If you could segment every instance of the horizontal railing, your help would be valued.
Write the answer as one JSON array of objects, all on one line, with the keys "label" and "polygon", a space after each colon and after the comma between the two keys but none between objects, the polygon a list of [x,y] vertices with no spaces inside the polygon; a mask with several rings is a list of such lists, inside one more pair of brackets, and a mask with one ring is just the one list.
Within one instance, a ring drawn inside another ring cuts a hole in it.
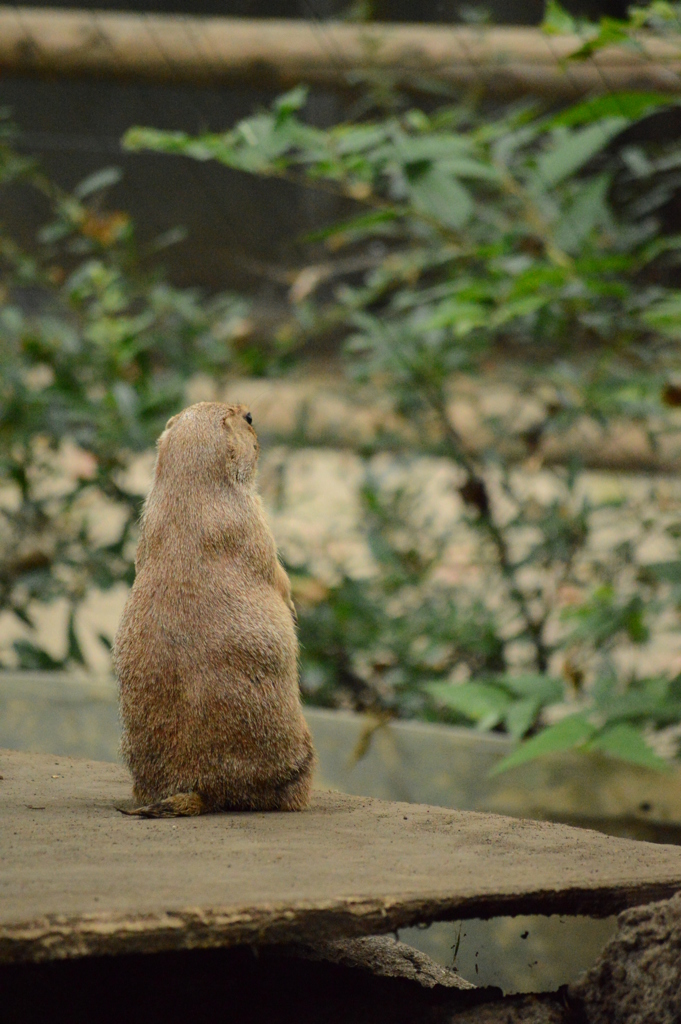
[{"label": "horizontal railing", "polygon": [[82,76],[207,84],[256,84],[281,89],[300,82],[340,89],[352,88],[367,73],[385,72],[396,84],[417,89],[427,80],[504,95],[527,93],[566,97],[624,89],[681,90],[681,48],[673,41],[642,37],[640,47],[612,46],[583,61],[564,62],[582,41],[574,35],[553,36],[531,28],[478,28],[443,25],[357,24],[334,22],[203,17],[81,10],[63,10],[1,6],[0,11],[0,74],[31,76]]}]

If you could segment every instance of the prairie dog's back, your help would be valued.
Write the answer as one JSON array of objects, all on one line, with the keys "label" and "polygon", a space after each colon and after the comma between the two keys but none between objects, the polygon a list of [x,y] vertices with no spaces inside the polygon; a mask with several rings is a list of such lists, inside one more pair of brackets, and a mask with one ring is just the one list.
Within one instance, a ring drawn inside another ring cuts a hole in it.
[{"label": "prairie dog's back", "polygon": [[298,648],[288,579],[278,560],[275,544],[254,483],[259,446],[246,408],[202,402],[170,420],[159,441],[155,479],[144,510],[137,561],[137,576],[114,643],[114,660],[120,683],[124,754],[132,770],[138,798],[160,800],[179,792],[203,792],[211,807],[287,807],[286,789],[302,764],[308,792],[314,755],[300,705],[297,664]]}]

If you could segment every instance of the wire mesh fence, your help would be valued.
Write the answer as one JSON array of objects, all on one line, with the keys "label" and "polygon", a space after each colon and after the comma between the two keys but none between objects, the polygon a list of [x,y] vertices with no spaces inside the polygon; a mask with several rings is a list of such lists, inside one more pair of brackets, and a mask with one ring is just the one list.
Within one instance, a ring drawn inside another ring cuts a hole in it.
[{"label": "wire mesh fence", "polygon": [[[649,89],[674,94],[681,91],[681,47],[675,35],[614,38],[610,46],[587,49],[580,61],[569,60],[590,37],[567,31],[557,34],[537,28],[434,25],[354,24],[322,18],[313,3],[304,0],[305,20],[274,20],[140,13],[125,7],[114,11],[66,10],[8,5],[0,7],[0,71],[10,78],[8,93],[18,98],[28,78],[48,79],[52,90],[65,81],[91,78],[119,83],[120,92],[108,85],[107,106],[130,106],[130,92],[134,90],[136,112],[148,124],[194,130],[207,127],[224,128],[235,115],[230,93],[251,88],[250,103],[303,81],[321,90],[344,93],[368,88],[378,72],[391,89],[402,89],[422,97],[442,89],[447,96],[482,95],[505,101],[515,96],[535,96],[545,103],[567,103],[585,95]],[[21,145],[34,152],[120,155],[119,134],[79,130],[65,95],[61,110],[51,112],[57,125],[47,129],[22,123]],[[186,170],[204,206],[218,220],[232,250],[242,249],[231,215],[225,216],[225,195],[202,169],[192,164]],[[326,120],[338,119],[344,108],[336,99],[326,99]],[[144,83],[164,83],[175,94],[143,87]],[[74,128],[64,131],[58,126],[62,118],[71,120]],[[21,88],[12,90],[12,76],[23,80]]]},{"label": "wire mesh fence", "polygon": [[[681,91],[681,48],[673,36],[615,40],[615,45],[593,50],[577,61],[568,59],[585,41],[574,33],[551,34],[536,27],[353,23],[326,19],[306,0],[305,19],[274,20],[140,13],[124,7],[117,11],[44,9],[9,5],[0,8],[0,63],[5,101],[14,111],[24,150],[45,156],[57,175],[75,184],[79,164],[87,172],[111,158],[125,166],[127,182],[119,189],[120,200],[151,235],[171,226],[170,218],[188,226],[195,255],[193,270],[196,280],[214,287],[226,282],[257,288],[268,279],[261,266],[295,260],[290,241],[336,215],[339,206],[298,188],[289,196],[277,185],[249,182],[248,186],[193,162],[161,169],[150,157],[132,156],[121,151],[120,136],[133,123],[190,131],[223,129],[282,90],[304,81],[313,87],[307,115],[322,125],[343,119],[357,96],[377,88],[406,95],[416,104],[473,95],[497,103],[528,96],[548,105],[564,105],[585,96],[637,90]],[[295,209],[299,231],[284,213]],[[183,269],[175,268],[184,282],[190,279]]]}]

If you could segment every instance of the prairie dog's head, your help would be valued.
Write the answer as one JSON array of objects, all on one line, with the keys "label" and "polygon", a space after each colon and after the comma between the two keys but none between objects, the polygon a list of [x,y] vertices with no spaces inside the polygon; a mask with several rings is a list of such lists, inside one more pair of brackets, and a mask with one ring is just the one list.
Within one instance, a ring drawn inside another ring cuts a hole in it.
[{"label": "prairie dog's head", "polygon": [[215,402],[200,402],[187,408],[169,419],[157,443],[158,455],[156,474],[157,479],[178,475],[195,481],[248,483],[254,478],[259,452],[259,446],[248,407],[244,405],[231,405]]}]

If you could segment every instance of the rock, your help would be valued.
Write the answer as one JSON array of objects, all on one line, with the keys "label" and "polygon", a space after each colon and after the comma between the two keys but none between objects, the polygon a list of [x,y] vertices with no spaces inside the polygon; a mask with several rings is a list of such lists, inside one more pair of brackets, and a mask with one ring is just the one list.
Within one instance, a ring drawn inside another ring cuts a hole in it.
[{"label": "rock", "polygon": [[4,876],[0,892],[0,961],[16,963],[74,957],[150,953],[203,947],[311,943],[380,934],[430,921],[525,914],[606,914],[676,893],[681,887],[681,848],[614,838],[558,824],[317,791],[309,810],[301,814],[237,813],[152,822],[124,817],[115,808],[130,797],[130,779],[119,765],[47,755],[0,751],[0,859]]},{"label": "rock", "polygon": [[571,989],[571,994],[581,1002],[589,1024],[677,1024],[681,1019],[681,892],[672,898],[627,910],[619,915],[617,932],[593,967]]},{"label": "rock", "polygon": [[[487,1004],[466,1009],[450,1018],[448,1024],[578,1024],[578,1021],[559,993],[552,994],[511,996]],[[609,1024],[617,1024],[614,1020]]]},{"label": "rock", "polygon": [[456,970],[449,969],[439,964],[424,953],[390,936],[372,936],[361,938],[335,940],[291,947],[292,954],[308,959],[328,961],[348,967],[364,969],[378,976],[409,979],[416,982],[422,986],[431,989],[437,986],[462,990],[475,990],[476,986],[462,978]]}]

